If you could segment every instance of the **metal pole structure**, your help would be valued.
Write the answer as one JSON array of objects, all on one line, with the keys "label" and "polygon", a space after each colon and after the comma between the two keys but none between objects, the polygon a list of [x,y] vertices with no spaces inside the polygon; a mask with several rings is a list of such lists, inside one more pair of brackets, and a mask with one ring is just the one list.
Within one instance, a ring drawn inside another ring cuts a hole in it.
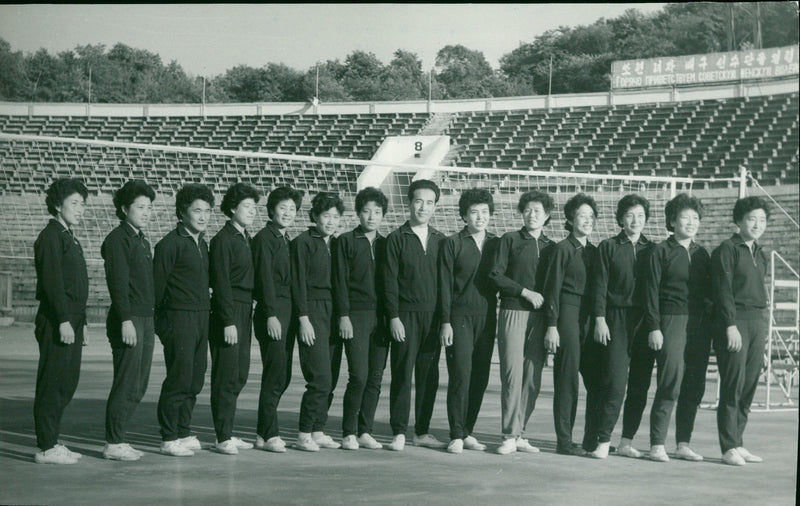
[{"label": "metal pole structure", "polygon": [[734,3],[732,2],[728,4],[729,6],[729,22],[730,20],[728,43],[729,41],[729,50],[734,52],[736,45],[735,36],[735,32],[734,11],[733,13]]},{"label": "metal pole structure", "polygon": [[761,23],[761,19],[760,2],[755,2],[755,24],[754,45],[756,49],[762,49],[763,44],[762,40]]},{"label": "metal pole structure", "polygon": [[203,76],[202,81],[202,102],[203,106],[205,106],[206,98],[206,78],[207,77]]},{"label": "metal pole structure", "polygon": [[770,300],[767,343],[767,368],[765,380],[766,386],[766,410],[770,410],[771,397],[772,375],[772,353],[774,310],[775,306],[774,302],[775,286],[775,251],[772,251],[770,261]]},{"label": "metal pole structure", "polygon": [[748,171],[744,166],[740,167],[739,182],[739,193],[738,198],[743,198],[747,196],[747,183]]}]

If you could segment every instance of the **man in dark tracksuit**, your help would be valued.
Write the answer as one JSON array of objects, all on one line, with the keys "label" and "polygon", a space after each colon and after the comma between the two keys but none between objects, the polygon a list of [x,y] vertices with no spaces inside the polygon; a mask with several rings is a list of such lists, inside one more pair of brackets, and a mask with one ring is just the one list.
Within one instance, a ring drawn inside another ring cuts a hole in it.
[{"label": "man in dark tracksuit", "polygon": [[209,220],[213,203],[213,194],[205,185],[187,184],[176,194],[176,209],[181,222],[156,245],[154,256],[154,292],[156,304],[156,331],[163,345],[167,371],[158,404],[158,415],[162,438],[161,452],[173,456],[192,456],[201,446],[197,438],[190,434],[191,419],[197,396],[202,389],[207,365],[209,318],[209,266],[208,247],[202,236]]},{"label": "man in dark tracksuit", "polygon": [[447,445],[428,433],[438,386],[439,375],[438,364],[441,350],[435,316],[437,301],[437,263],[440,243],[444,238],[443,234],[428,224],[439,198],[439,189],[432,181],[418,179],[410,185],[408,195],[411,206],[411,219],[387,236],[386,259],[382,274],[382,283],[392,339],[391,352],[390,422],[394,437],[389,449],[396,451],[403,450],[410,409],[412,375],[415,385],[415,445],[442,449]]},{"label": "man in dark tracksuit", "polygon": [[106,409],[106,446],[103,452],[104,458],[129,461],[138,460],[143,454],[125,442],[126,425],[147,390],[151,367],[154,342],[154,297],[152,255],[150,244],[141,229],[149,222],[155,192],[142,180],[133,180],[126,183],[113,197],[117,215],[123,221],[104,240],[101,250],[111,302],[106,323],[107,334],[112,349],[114,368],[114,378]]},{"label": "man in dark tracksuit", "polygon": [[54,182],[48,190],[46,199],[48,211],[54,217],[40,233],[34,244],[34,259],[37,276],[36,297],[40,302],[35,321],[35,335],[40,352],[33,409],[37,444],[41,451],[35,454],[36,463],[74,464],[81,455],[58,443],[59,427],[64,410],[74,395],[79,379],[88,294],[88,275],[83,250],[71,229],[80,222],[88,192],[83,183],[76,179],[63,178]]},{"label": "man in dark tracksuit", "polygon": [[246,229],[254,220],[256,213],[256,205],[259,195],[255,188],[244,183],[235,183],[226,193],[221,205],[222,210],[230,219],[210,242],[210,267],[209,278],[212,291],[209,339],[212,360],[211,377],[211,406],[217,439],[216,450],[221,453],[232,455],[243,449],[251,449],[253,445],[232,435],[237,399],[247,380],[250,364],[254,272],[250,237]]},{"label": "man in dark tracksuit", "polygon": [[294,221],[301,199],[299,192],[288,187],[280,187],[272,191],[268,197],[267,210],[271,220],[253,239],[253,260],[255,272],[254,291],[256,306],[254,317],[254,332],[259,343],[263,369],[259,399],[256,448],[279,453],[286,452],[285,442],[280,438],[277,407],[286,384],[287,344],[292,318],[290,253],[290,242],[286,230]]},{"label": "man in dark tracksuit", "polygon": [[[592,312],[595,319],[594,342],[590,350],[597,355],[600,370],[601,396],[598,402],[597,448],[590,456],[597,458],[607,458],[612,432],[618,420],[624,400],[630,362],[630,349],[642,320],[641,285],[648,262],[648,256],[654,244],[641,233],[649,214],[649,202],[637,195],[626,195],[618,204],[616,218],[623,230],[617,235],[601,242],[598,248],[598,256],[592,281]],[[620,451],[626,452],[629,446],[621,444]]]},{"label": "man in dark tracksuit", "polygon": [[757,241],[766,229],[769,211],[766,201],[757,197],[749,197],[738,200],[734,208],[734,220],[740,231],[715,249],[712,256],[712,282],[716,314],[714,345],[718,360],[720,379],[720,397],[717,412],[717,422],[723,462],[730,465],[740,465],[762,462],[762,458],[751,453],[743,447],[743,435],[763,364],[768,322],[767,310],[768,300],[764,282],[769,262],[767,254]]},{"label": "man in dark tracksuit", "polygon": [[[339,349],[333,353],[335,361],[341,361],[341,346],[345,348],[349,377],[343,401],[343,416],[342,423],[343,445],[344,449],[356,449],[362,446],[372,449],[382,448],[371,435],[375,412],[380,391],[382,377],[389,349],[388,345],[385,318],[377,292],[378,271],[377,266],[382,265],[385,254],[386,239],[373,229],[374,237],[371,241],[360,224],[354,230],[344,233],[337,238],[333,253],[333,267],[334,311],[339,324],[341,339],[337,339]],[[349,331],[342,330],[348,322],[350,327]],[[349,321],[342,325],[341,321],[345,318]],[[360,218],[362,210],[357,209]]]},{"label": "man in dark tracksuit", "polygon": [[[654,362],[658,364],[657,375],[657,389],[651,412],[650,426],[651,460],[665,462],[669,460],[664,447],[672,411],[679,394],[683,372],[687,325],[690,312],[703,311],[708,307],[710,283],[710,258],[706,250],[692,241],[699,225],[701,205],[698,200],[683,193],[667,204],[667,223],[675,233],[653,248],[643,285],[644,311],[644,333],[633,344],[628,389],[624,409],[622,438],[632,440],[638,429],[646,403]],[[689,225],[678,223],[681,215],[694,215],[693,221],[687,218]]]},{"label": "man in dark tracksuit", "polygon": [[447,406],[451,442],[447,450],[452,453],[459,453],[464,449],[484,450],[485,446],[477,441],[472,435],[488,381],[497,321],[496,292],[488,287],[488,272],[493,259],[498,240],[494,234],[486,231],[483,243],[479,247],[466,227],[443,241],[440,247],[439,277],[440,319],[441,325],[451,325],[451,344],[445,348],[449,376]]}]

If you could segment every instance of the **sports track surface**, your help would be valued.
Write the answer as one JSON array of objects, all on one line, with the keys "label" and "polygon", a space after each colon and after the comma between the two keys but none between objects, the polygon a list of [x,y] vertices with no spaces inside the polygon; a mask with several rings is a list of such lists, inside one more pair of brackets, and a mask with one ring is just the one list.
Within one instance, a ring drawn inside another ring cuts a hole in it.
[{"label": "sports track surface", "polygon": [[[674,460],[665,464],[610,455],[606,461],[556,455],[552,417],[552,369],[545,369],[543,390],[527,432],[541,453],[500,456],[491,452],[499,444],[500,410],[498,365],[493,364],[490,382],[474,435],[491,446],[488,453],[466,451],[461,456],[407,445],[403,453],[380,450],[323,450],[315,455],[290,449],[285,455],[253,450],[229,457],[205,449],[190,459],[158,455],[159,442],[156,405],[165,370],[160,342],[156,346],[149,390],[130,423],[129,441],[147,453],[139,462],[113,462],[102,459],[105,403],[112,377],[111,352],[101,327],[90,328],[78,389],[62,420],[61,441],[85,456],[78,464],[67,466],[36,465],[32,460],[35,450],[32,410],[38,352],[31,324],[0,328],[0,504],[412,504],[576,504],[580,505],[623,504],[721,504],[778,505],[795,503],[798,437],[798,411],[752,412],[745,438],[746,447],[765,458],[765,463],[736,468],[720,464],[714,410],[699,410],[693,444],[707,459],[699,464]],[[238,401],[236,435],[253,440],[261,369],[257,347],[253,348],[250,378]],[[295,439],[300,398],[304,385],[295,353],[294,378],[280,405],[281,436],[290,443]],[[214,440],[209,403],[209,372],[194,413],[194,430],[207,449]],[[441,380],[431,431],[443,441],[448,438],[445,404],[447,375],[444,357],[440,362]],[[383,443],[389,442],[387,370],[376,420],[375,437]],[[346,379],[342,374],[326,432],[340,439],[341,397]],[[644,451],[648,445],[649,403],[635,445]],[[582,391],[574,437],[579,442],[582,435],[584,395]],[[709,380],[705,402],[713,401],[716,383]],[[668,451],[674,450],[674,421],[670,428]],[[618,443],[621,420],[611,441]],[[757,395],[763,400],[763,384]]]}]

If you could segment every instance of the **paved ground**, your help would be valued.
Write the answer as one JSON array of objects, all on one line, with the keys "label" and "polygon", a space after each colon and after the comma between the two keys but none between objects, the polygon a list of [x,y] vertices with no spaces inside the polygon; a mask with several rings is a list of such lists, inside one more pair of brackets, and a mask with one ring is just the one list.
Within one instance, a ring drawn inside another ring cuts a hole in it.
[{"label": "paved ground", "polygon": [[[612,456],[606,461],[555,455],[552,419],[552,371],[545,370],[545,386],[528,432],[542,454],[500,456],[492,453],[466,452],[460,456],[408,446],[404,452],[323,450],[318,455],[294,451],[279,455],[253,450],[232,458],[204,450],[188,460],[158,455],[159,438],[155,412],[160,383],[164,376],[163,356],[157,344],[149,391],[130,424],[129,440],[147,454],[134,464],[102,460],[104,408],[112,374],[110,349],[100,329],[90,329],[91,344],[85,350],[80,385],[62,423],[62,442],[86,455],[77,466],[46,466],[33,464],[35,441],[32,416],[33,391],[38,354],[31,326],[0,328],[0,503],[47,504],[139,504],[143,503],[272,504],[523,504],[760,504],[795,504],[798,437],[798,411],[752,413],[746,436],[747,446],[765,458],[765,463],[736,469],[720,464],[714,410],[700,410],[694,444],[707,457],[704,463],[673,462],[663,464]],[[498,368],[495,363],[475,435],[493,449],[499,442],[500,413]],[[253,440],[261,365],[255,352],[250,380],[240,398],[237,419],[238,435]],[[283,439],[294,441],[303,383],[296,366],[295,377],[280,405]],[[195,410],[196,432],[207,447],[214,439],[209,406],[208,380]],[[442,359],[441,386],[432,424],[435,435],[446,440],[447,426],[444,403],[447,373]],[[376,434],[379,441],[388,442],[388,402],[383,395],[377,415]],[[342,382],[329,417],[329,434],[339,437]],[[643,450],[647,445],[647,415],[636,442]],[[580,440],[584,415],[579,410],[574,439]],[[715,385],[710,381],[706,401],[712,401]],[[384,393],[388,391],[389,372],[384,376]]]}]

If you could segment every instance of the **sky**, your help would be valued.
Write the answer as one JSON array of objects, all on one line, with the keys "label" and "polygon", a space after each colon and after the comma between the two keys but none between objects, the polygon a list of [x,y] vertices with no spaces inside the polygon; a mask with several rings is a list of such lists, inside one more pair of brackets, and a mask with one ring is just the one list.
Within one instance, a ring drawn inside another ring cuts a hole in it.
[{"label": "sky", "polygon": [[179,5],[0,5],[0,38],[6,39],[14,51],[34,52],[40,48],[56,53],[87,44],[105,44],[109,49],[118,42],[159,54],[164,63],[175,60],[193,75],[218,75],[238,64],[260,67],[270,62],[283,63],[299,70],[305,70],[321,60],[343,59],[354,50],[373,52],[383,63],[388,63],[396,49],[410,50],[420,55],[424,69],[432,68],[438,50],[449,44],[462,44],[469,48],[482,51],[492,66],[497,67],[501,56],[546,31],[561,26],[588,25],[602,17],[613,18],[632,7],[648,14],[660,10],[665,4],[435,4],[431,5],[375,4],[309,4],[233,5],[211,4]]}]

